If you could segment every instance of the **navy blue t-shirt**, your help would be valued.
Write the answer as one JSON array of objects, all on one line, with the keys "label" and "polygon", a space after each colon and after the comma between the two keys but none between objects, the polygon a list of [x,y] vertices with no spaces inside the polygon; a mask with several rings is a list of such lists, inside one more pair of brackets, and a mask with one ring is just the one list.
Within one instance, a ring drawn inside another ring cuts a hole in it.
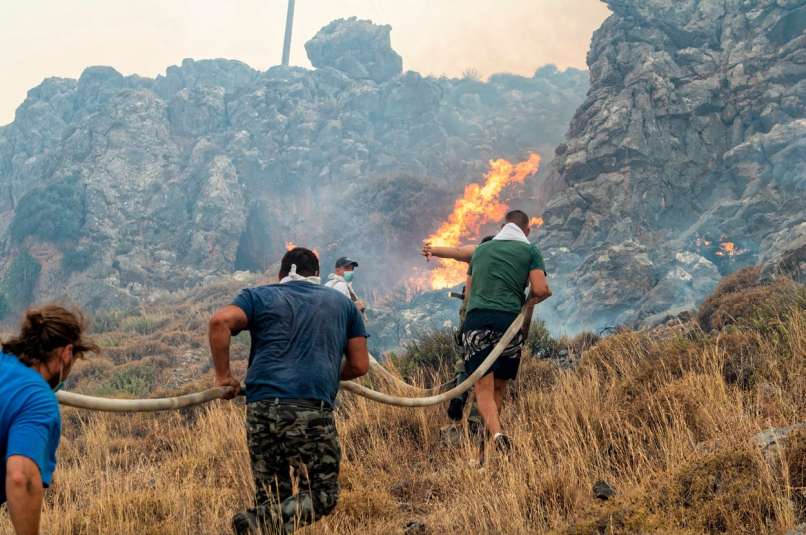
[{"label": "navy blue t-shirt", "polygon": [[246,382],[247,403],[273,398],[318,400],[333,405],[338,390],[341,362],[350,338],[367,337],[363,321],[360,313],[350,299],[334,289],[304,281],[294,281],[282,284],[275,284],[242,290],[232,303],[246,313],[251,339],[251,347]]},{"label": "navy blue t-shirt", "polygon": [[38,372],[25,366],[14,356],[0,352],[0,449],[3,461],[0,469],[0,503],[6,502],[5,487],[7,460],[12,456],[22,456],[30,459],[38,466],[43,485],[48,486],[51,482],[56,465],[56,452],[59,443],[61,428],[61,420],[57,400],[49,385]]}]

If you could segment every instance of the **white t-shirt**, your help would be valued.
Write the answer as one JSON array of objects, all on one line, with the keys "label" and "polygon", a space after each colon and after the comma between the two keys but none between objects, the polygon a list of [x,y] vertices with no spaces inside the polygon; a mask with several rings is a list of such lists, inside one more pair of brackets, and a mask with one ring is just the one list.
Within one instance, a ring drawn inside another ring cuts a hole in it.
[{"label": "white t-shirt", "polygon": [[333,273],[329,275],[328,280],[325,286],[332,288],[342,293],[352,301],[354,301],[355,294],[352,288],[351,284],[344,280],[343,276],[338,275]]}]

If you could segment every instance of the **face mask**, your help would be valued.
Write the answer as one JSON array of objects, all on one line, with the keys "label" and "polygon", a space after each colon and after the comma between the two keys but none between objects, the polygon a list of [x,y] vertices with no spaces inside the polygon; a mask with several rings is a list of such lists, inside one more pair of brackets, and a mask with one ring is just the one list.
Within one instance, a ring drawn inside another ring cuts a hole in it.
[{"label": "face mask", "polygon": [[344,280],[349,283],[350,282],[353,280],[354,276],[354,272],[350,271],[346,271],[343,276]]},{"label": "face mask", "polygon": [[60,361],[60,367],[58,376],[54,375],[48,381],[48,383],[51,388],[53,392],[57,392],[61,390],[64,384],[63,379],[63,371],[64,365],[62,361]]}]

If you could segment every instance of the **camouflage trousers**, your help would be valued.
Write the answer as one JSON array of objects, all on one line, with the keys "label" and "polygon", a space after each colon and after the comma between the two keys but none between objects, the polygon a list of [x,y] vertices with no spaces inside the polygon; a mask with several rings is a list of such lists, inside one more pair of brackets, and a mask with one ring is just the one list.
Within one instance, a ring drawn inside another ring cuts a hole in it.
[{"label": "camouflage trousers", "polygon": [[236,534],[262,535],[272,533],[291,533],[295,528],[311,523],[332,511],[336,505],[339,492],[338,474],[341,454],[332,410],[325,408],[318,402],[303,400],[265,400],[251,403],[247,407],[246,428],[252,468],[256,489],[256,508],[235,516],[233,524]]}]

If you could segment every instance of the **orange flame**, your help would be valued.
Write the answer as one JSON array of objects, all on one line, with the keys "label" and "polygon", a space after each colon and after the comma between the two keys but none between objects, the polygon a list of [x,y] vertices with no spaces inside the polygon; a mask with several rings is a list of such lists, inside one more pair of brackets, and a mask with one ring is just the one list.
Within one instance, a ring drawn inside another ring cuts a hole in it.
[{"label": "orange flame", "polygon": [[[487,223],[502,220],[508,209],[508,205],[499,199],[505,187],[515,184],[522,184],[527,177],[538,171],[540,163],[540,156],[532,152],[528,159],[514,165],[506,160],[500,159],[491,161],[489,170],[485,177],[485,184],[471,183],[465,189],[463,197],[456,201],[453,211],[448,218],[428,240],[433,246],[450,247],[458,246],[462,239],[478,238],[482,226]],[[430,284],[432,289],[440,289],[455,286],[464,280],[467,269],[466,265],[457,261],[440,259],[440,264],[430,273]],[[541,218],[532,219],[538,227],[542,222]]]},{"label": "orange flame", "polygon": [[530,226],[535,227],[541,227],[544,223],[544,221],[542,217],[534,217],[530,219]]},{"label": "orange flame", "polygon": [[728,256],[730,257],[735,256],[738,254],[742,254],[746,251],[742,250],[737,250],[734,242],[723,242],[719,244],[719,250],[715,254],[718,256]]}]

